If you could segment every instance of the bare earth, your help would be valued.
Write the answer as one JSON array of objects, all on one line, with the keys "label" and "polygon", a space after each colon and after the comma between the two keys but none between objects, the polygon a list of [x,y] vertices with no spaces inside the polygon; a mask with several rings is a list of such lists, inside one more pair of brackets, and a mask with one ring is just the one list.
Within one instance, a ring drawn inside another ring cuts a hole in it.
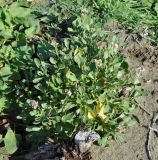
[{"label": "bare earth", "polygon": [[[140,75],[140,79],[142,87],[145,92],[144,96],[137,99],[138,104],[139,103],[140,107],[133,112],[133,114],[136,118],[138,122],[132,127],[126,128],[121,135],[126,138],[126,143],[117,142],[113,141],[110,142],[110,147],[103,149],[97,146],[93,146],[91,149],[93,160],[148,160],[148,154],[147,147],[148,135],[149,131],[148,127],[151,123],[152,118],[153,116],[153,112],[158,112],[158,50],[154,49],[145,39],[137,39],[136,35],[129,36],[125,32],[121,32],[119,37],[118,43],[121,47],[121,43],[125,42],[126,38],[127,46],[123,51],[129,63],[130,69],[132,71],[136,71],[136,73]],[[150,137],[150,141],[152,160],[158,160],[158,138],[155,132],[151,131],[153,135]],[[114,22],[111,28],[118,28]],[[158,125],[156,126],[158,130]]]}]

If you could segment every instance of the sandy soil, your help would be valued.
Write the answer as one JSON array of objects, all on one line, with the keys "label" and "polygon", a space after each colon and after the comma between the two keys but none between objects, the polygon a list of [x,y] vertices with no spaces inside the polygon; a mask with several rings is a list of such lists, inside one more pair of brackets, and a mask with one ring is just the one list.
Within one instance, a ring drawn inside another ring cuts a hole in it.
[{"label": "sandy soil", "polygon": [[[122,50],[125,55],[131,71],[136,71],[136,73],[140,75],[140,79],[142,88],[144,89],[145,95],[137,99],[137,101],[141,107],[137,109],[132,113],[137,118],[137,123],[133,126],[126,129],[121,135],[126,138],[126,143],[122,143],[113,141],[110,142],[110,147],[103,149],[97,146],[93,146],[91,149],[93,160],[148,160],[148,153],[147,149],[148,135],[149,131],[148,127],[151,123],[153,112],[158,112],[158,51],[147,42],[147,40],[138,38],[137,35],[128,35],[125,31],[121,31],[118,33],[118,42],[121,48],[122,43],[126,42],[126,47]],[[153,131],[150,141],[152,160],[158,160],[158,140],[157,135]],[[112,28],[118,29],[117,23],[113,23]],[[114,32],[111,33],[112,37]]]}]

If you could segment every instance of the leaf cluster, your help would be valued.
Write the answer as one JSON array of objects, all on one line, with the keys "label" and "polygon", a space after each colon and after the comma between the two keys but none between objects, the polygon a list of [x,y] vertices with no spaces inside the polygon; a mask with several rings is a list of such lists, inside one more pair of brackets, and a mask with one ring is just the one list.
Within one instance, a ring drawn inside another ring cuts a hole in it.
[{"label": "leaf cluster", "polygon": [[[39,17],[39,11],[31,6],[27,9],[15,2],[12,4],[0,9],[0,25],[1,36],[0,63],[0,103],[0,112],[7,114],[11,110],[17,110],[18,116],[15,117],[17,121],[21,121],[26,125],[25,129],[28,133],[25,138],[35,146],[45,142],[49,137],[55,141],[64,140],[72,137],[79,127],[83,127],[92,130],[97,131],[104,138],[98,143],[106,147],[109,137],[115,137],[116,133],[122,125],[130,124],[132,120],[129,114],[136,106],[134,97],[139,95],[139,87],[133,75],[128,71],[128,65],[125,61],[123,56],[119,52],[115,39],[108,45],[107,38],[108,32],[105,31],[102,24],[95,15],[95,11],[88,9],[82,9],[78,10],[78,15],[70,14],[66,12],[62,12],[62,7],[57,5],[53,6],[48,14],[41,14]],[[93,114],[95,118],[91,119],[88,116],[89,113]],[[12,152],[15,151],[15,144],[13,144]],[[130,92],[126,93],[126,88],[130,88]],[[54,15],[52,20],[49,15]],[[6,138],[9,134],[13,133],[7,133]],[[10,139],[5,142],[10,142]]]}]

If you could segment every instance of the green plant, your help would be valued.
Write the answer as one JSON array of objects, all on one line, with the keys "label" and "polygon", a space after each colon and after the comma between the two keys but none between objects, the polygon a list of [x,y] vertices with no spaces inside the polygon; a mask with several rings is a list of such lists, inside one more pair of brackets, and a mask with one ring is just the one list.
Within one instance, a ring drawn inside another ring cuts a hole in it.
[{"label": "green plant", "polygon": [[[20,78],[18,67],[17,68],[18,65],[22,67],[24,60],[26,64],[26,62],[31,55],[27,53],[27,48],[29,51],[29,47],[27,44],[27,38],[31,37],[35,34],[39,32],[40,27],[39,25],[39,21],[35,19],[35,15],[31,14],[31,9],[22,7],[17,3],[10,4],[12,5],[0,7],[0,48],[1,46],[0,53],[0,88],[1,86],[0,93],[0,110],[1,116],[8,109],[11,113],[12,109],[13,111],[17,109],[9,108],[11,103],[12,106],[13,104],[14,103],[10,101],[15,101],[15,100],[11,98],[13,90],[16,90],[13,88]],[[12,130],[8,130],[8,131],[5,135],[5,137],[1,139],[1,143],[4,142],[5,146],[6,149],[8,154],[12,154],[17,150],[18,144],[17,145],[18,140],[17,136]],[[25,10],[25,12],[22,11]]]},{"label": "green plant", "polygon": [[157,5],[158,7],[157,2],[156,0],[141,0],[143,1],[135,0],[104,0],[100,1],[95,1],[94,6],[98,6],[97,7],[93,7],[97,10],[97,14],[99,15],[100,19],[101,20],[99,21],[106,22],[112,19],[116,20],[123,26],[130,31],[130,32],[140,34],[143,38],[144,36],[144,30],[148,31],[147,34],[147,39],[154,43],[156,46],[157,38],[157,10],[158,12]]},{"label": "green plant", "polygon": [[[29,8],[25,8],[25,12],[23,12],[24,8],[19,6],[18,3],[14,3],[9,6],[4,7],[0,9],[0,43],[1,47],[0,52],[0,77],[1,95],[5,93],[6,94],[10,93],[11,91],[12,80],[17,80],[21,77],[20,76],[18,72],[18,65],[22,65],[23,61],[25,61],[29,60],[28,57],[31,58],[31,54],[26,52],[28,51],[26,50],[31,50],[27,44],[27,38],[39,32],[40,26],[39,28],[39,23],[34,17],[31,13],[31,11]],[[5,105],[9,107],[9,103],[4,96],[0,97],[1,105],[0,111],[1,109],[1,112]]]},{"label": "green plant", "polygon": [[[124,61],[124,57],[119,53],[117,45],[114,38],[110,44],[107,44],[107,32],[103,30],[103,26],[91,8],[77,10],[77,14],[68,14],[64,12],[61,13],[62,8],[53,6],[54,15],[53,20],[47,15],[40,15],[37,21],[36,16],[40,13],[34,8],[26,8],[25,14],[18,14],[13,12],[13,8],[21,13],[22,8],[18,3],[14,3],[1,9],[1,17],[3,25],[0,29],[4,33],[9,28],[9,34],[1,36],[0,63],[0,94],[2,102],[0,108],[1,113],[7,114],[11,110],[17,111],[16,121],[21,121],[25,124],[25,128],[27,132],[26,139],[31,142],[34,147],[43,143],[50,137],[55,141],[63,141],[68,138],[72,137],[79,127],[82,127],[99,132],[102,138],[99,144],[103,146],[107,146],[107,141],[111,135],[116,138],[116,134],[122,125],[128,125],[132,119],[130,113],[136,106],[134,97],[139,95],[139,85],[134,76],[129,73],[128,68],[128,64]],[[39,21],[41,22],[41,29],[39,33]]]},{"label": "green plant", "polygon": [[21,139],[21,136],[17,134],[14,133],[13,130],[9,129],[5,135],[3,139],[3,137],[0,133],[0,144],[4,143],[5,147],[6,150],[8,154],[12,154],[16,152],[19,146],[19,143]]},{"label": "green plant", "polygon": [[102,0],[90,1],[92,0],[85,1],[79,0],[81,1],[72,1],[68,0],[64,1],[63,0],[59,0],[59,3],[58,1],[59,6],[62,6],[62,10],[69,13],[77,15],[82,9],[86,9],[94,11],[94,17],[98,19],[102,24],[112,20],[116,20],[123,26],[127,29],[129,29],[131,32],[141,34],[142,37],[143,35],[143,30],[148,30],[149,32],[148,36],[149,35],[148,39],[149,39],[156,44],[155,41],[157,42],[157,1],[155,0],[141,0],[143,1],[135,0]]},{"label": "green plant", "polygon": [[[26,37],[26,38],[30,37],[39,32],[40,29],[38,19],[37,21],[31,13],[31,9],[22,7],[17,4],[19,3],[14,3],[6,7],[0,8],[1,21],[0,22],[0,35],[1,44],[7,43],[6,42],[7,39],[12,40],[12,38],[15,42],[20,41],[21,41],[22,38]],[[22,40],[24,44],[24,42],[26,41]],[[22,11],[25,10],[25,12]],[[15,11],[16,9],[16,13]]]}]

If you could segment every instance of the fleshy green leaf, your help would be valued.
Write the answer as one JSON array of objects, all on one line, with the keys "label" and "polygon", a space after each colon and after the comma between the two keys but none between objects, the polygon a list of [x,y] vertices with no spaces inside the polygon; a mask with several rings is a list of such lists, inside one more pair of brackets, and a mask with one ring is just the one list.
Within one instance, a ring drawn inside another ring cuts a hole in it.
[{"label": "fleshy green leaf", "polygon": [[87,99],[87,104],[93,104],[94,102],[94,100],[90,99],[88,101]]},{"label": "fleshy green leaf", "polygon": [[54,58],[50,57],[52,58],[49,59],[51,63],[55,65],[57,62]]},{"label": "fleshy green leaf", "polygon": [[31,9],[27,8],[20,7],[18,3],[15,2],[11,4],[9,8],[9,10],[10,14],[14,17],[25,17],[29,15],[30,15],[31,11]]},{"label": "fleshy green leaf", "polygon": [[69,113],[67,114],[62,117],[62,121],[65,122],[69,122],[73,121],[74,113]]},{"label": "fleshy green leaf", "polygon": [[4,142],[5,146],[6,149],[9,154],[12,154],[16,152],[18,148],[17,146],[17,142],[15,133],[11,130],[8,130],[8,131],[5,136],[4,138]]},{"label": "fleshy green leaf", "polygon": [[32,131],[36,132],[41,130],[41,128],[39,127],[32,126],[28,126],[26,129],[27,132],[34,132]]},{"label": "fleshy green leaf", "polygon": [[68,71],[66,75],[66,77],[72,81],[74,81],[74,82],[79,80],[77,79],[75,74],[70,71]]},{"label": "fleshy green leaf", "polygon": [[0,31],[0,37],[3,37],[4,39],[8,39],[13,37],[13,30],[11,29],[6,29],[2,31]]},{"label": "fleshy green leaf", "polygon": [[37,25],[33,25],[35,26],[32,26],[29,28],[25,30],[25,33],[27,37],[30,37],[36,34],[40,31],[40,27]]},{"label": "fleshy green leaf", "polygon": [[44,78],[42,77],[38,77],[40,78],[35,78],[33,81],[33,83],[38,83]]},{"label": "fleshy green leaf", "polygon": [[0,153],[0,160],[4,160],[3,154],[2,156]]},{"label": "fleshy green leaf", "polygon": [[7,76],[11,74],[12,73],[9,65],[5,65],[2,69],[1,67],[0,74],[2,76]]},{"label": "fleshy green leaf", "polygon": [[155,10],[158,14],[158,3],[156,3],[155,6]]},{"label": "fleshy green leaf", "polygon": [[63,110],[64,112],[69,110],[75,107],[76,105],[71,103],[67,103]]}]

